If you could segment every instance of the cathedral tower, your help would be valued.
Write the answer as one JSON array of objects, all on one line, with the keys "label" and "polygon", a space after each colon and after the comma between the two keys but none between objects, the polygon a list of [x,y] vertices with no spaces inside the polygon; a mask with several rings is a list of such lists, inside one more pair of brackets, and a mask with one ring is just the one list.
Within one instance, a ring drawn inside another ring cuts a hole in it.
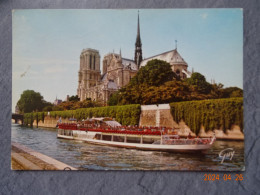
[{"label": "cathedral tower", "polygon": [[100,66],[100,56],[98,51],[93,49],[87,48],[89,49],[83,49],[80,56],[80,69],[78,73],[78,87],[77,94],[81,101],[85,100],[88,96],[87,94],[90,88],[98,85],[99,82],[101,77]]},{"label": "cathedral tower", "polygon": [[137,34],[135,46],[135,60],[134,58],[136,65],[137,63],[138,69],[140,68],[140,64],[143,59],[142,56],[142,46],[140,34],[140,30],[139,17],[139,10],[138,13],[138,19],[137,30]]}]

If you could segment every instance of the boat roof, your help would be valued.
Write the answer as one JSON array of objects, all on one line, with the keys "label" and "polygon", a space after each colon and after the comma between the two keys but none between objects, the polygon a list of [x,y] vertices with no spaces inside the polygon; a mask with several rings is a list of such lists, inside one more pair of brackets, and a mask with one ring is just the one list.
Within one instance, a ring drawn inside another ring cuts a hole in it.
[{"label": "boat roof", "polygon": [[90,121],[94,120],[101,121],[112,127],[117,127],[122,125],[118,122],[116,121],[115,121],[112,119],[108,117],[100,117],[98,118],[91,118]]},{"label": "boat roof", "polygon": [[112,127],[117,127],[122,125],[118,122],[116,121],[104,121],[106,124]]}]

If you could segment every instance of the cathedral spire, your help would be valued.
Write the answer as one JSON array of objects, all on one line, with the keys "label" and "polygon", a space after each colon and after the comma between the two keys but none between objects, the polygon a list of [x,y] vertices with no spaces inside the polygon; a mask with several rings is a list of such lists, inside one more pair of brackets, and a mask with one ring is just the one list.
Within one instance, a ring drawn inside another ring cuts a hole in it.
[{"label": "cathedral spire", "polygon": [[141,43],[140,34],[140,29],[139,16],[139,9],[138,12],[138,18],[137,31],[137,37],[136,41],[140,41]]},{"label": "cathedral spire", "polygon": [[138,14],[137,29],[137,34],[135,46],[135,62],[137,65],[139,70],[140,64],[143,58],[142,57],[142,46],[140,34],[140,30],[139,15],[139,11],[138,9]]}]

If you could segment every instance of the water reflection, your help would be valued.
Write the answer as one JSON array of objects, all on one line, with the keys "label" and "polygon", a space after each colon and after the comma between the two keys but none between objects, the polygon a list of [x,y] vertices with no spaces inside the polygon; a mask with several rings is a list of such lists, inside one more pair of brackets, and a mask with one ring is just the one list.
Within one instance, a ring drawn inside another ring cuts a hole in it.
[{"label": "water reflection", "polygon": [[[208,171],[235,171],[242,170],[244,166],[244,142],[236,141],[216,141],[211,149],[208,150],[206,154],[184,154],[161,152],[144,151],[128,149],[94,145],[79,141],[75,141],[59,139],[56,138],[56,130],[47,128],[32,128],[22,127],[18,125],[12,124],[12,141],[20,143],[44,154],[52,157],[65,163],[82,170],[193,170],[197,171],[201,170]],[[223,164],[220,163],[222,159],[218,157],[219,152],[226,148],[232,148],[236,151],[232,161],[225,160]]]}]

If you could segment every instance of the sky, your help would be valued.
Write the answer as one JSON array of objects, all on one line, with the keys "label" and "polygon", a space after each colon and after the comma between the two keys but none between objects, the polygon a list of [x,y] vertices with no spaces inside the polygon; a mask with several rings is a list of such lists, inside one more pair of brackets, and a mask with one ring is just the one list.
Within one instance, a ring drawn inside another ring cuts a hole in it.
[{"label": "sky", "polygon": [[[124,58],[133,59],[134,55],[137,30],[137,21],[138,9],[116,9],[104,10],[100,9],[58,10],[27,9],[27,10],[13,10],[13,45],[12,55],[13,59],[12,96],[12,111],[14,112],[15,106],[23,91],[29,89],[40,93],[46,101],[53,102],[56,98],[65,100],[67,95],[76,95],[78,83],[79,59],[81,51],[86,48],[90,48],[98,50],[101,56],[101,71],[102,69],[102,60],[105,54],[112,52],[119,53],[120,49]],[[226,87],[235,86],[243,89],[243,9],[139,9],[139,15],[143,57],[147,58],[154,55],[175,49],[175,40],[177,40],[177,50],[188,64],[188,70],[202,73],[210,83],[213,78],[216,83],[222,83]]]}]

